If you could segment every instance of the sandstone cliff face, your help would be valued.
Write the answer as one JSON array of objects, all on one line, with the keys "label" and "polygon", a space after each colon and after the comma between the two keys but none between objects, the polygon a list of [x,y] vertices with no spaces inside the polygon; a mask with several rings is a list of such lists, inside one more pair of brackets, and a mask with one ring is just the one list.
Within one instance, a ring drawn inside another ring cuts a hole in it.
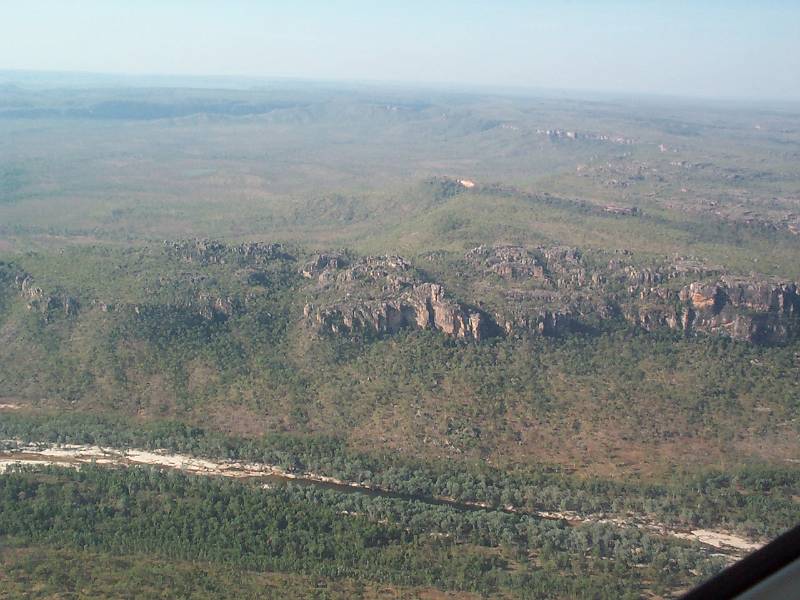
[{"label": "sandstone cliff face", "polygon": [[649,330],[658,327],[667,327],[687,333],[702,333],[725,336],[755,343],[779,343],[787,341],[800,326],[800,298],[796,283],[764,280],[722,277],[717,283],[693,282],[678,291],[656,288],[640,292],[639,302],[630,304],[625,314],[627,318]]},{"label": "sandstone cliff face", "polygon": [[573,314],[566,311],[554,311],[543,309],[536,312],[518,314],[512,319],[503,318],[507,315],[497,315],[498,321],[502,323],[503,329],[507,335],[523,332],[531,332],[550,337],[555,337],[564,334],[577,325]]},{"label": "sandstone cliff face", "polygon": [[714,284],[693,283],[680,291],[679,298],[685,305],[684,329],[725,335],[754,342],[771,343],[785,341],[797,324],[797,318],[800,313],[800,297],[795,283],[758,280],[736,279],[727,277]]},{"label": "sandstone cliff face", "polygon": [[318,285],[317,294],[332,295],[334,300],[318,304],[306,303],[303,315],[321,331],[348,334],[392,334],[403,328],[414,328],[436,330],[457,338],[479,341],[494,332],[495,326],[484,312],[470,308],[449,298],[441,285],[422,281],[412,272],[410,263],[399,256],[366,257],[343,269],[344,262],[338,256],[318,255],[301,271],[307,278],[316,279]]},{"label": "sandstone cliff face", "polygon": [[413,287],[410,295],[415,312],[416,322],[419,327],[435,329],[453,337],[481,340],[488,332],[488,320],[482,313],[470,310],[459,304],[445,297],[444,290],[441,285],[428,283]]},{"label": "sandstone cliff face", "polygon": [[320,274],[335,271],[347,265],[347,261],[341,254],[335,253],[322,253],[314,256],[311,261],[307,262],[301,270],[302,276],[309,279],[318,278]]},{"label": "sandstone cliff face", "polygon": [[[796,283],[760,277],[734,277],[693,258],[643,259],[625,251],[606,252],[566,247],[479,246],[458,257],[435,252],[425,259],[441,279],[458,282],[459,294],[475,305],[455,300],[442,284],[419,272],[410,261],[397,255],[359,257],[334,251],[315,255],[299,269],[278,245],[257,243],[232,246],[202,240],[167,243],[167,252],[182,260],[208,265],[229,264],[240,284],[269,287],[271,279],[291,283],[294,294],[305,296],[304,321],[318,331],[346,335],[389,335],[405,328],[434,330],[459,339],[479,341],[495,335],[530,335],[559,336],[575,330],[597,330],[624,321],[648,330],[667,328],[687,334],[721,335],[754,343],[783,343],[800,335],[800,294]],[[89,310],[156,314],[165,308],[219,322],[246,312],[265,290],[221,287],[212,272],[194,268],[175,277],[154,275],[146,291],[153,304],[111,303],[108,298],[89,301]],[[60,290],[45,290],[28,274],[13,265],[0,265],[0,279],[6,294],[15,294],[46,320],[60,316],[72,317],[83,309],[76,298]],[[283,262],[266,264],[280,258]]]},{"label": "sandstone cliff face", "polygon": [[[558,335],[594,322],[620,317],[646,329],[668,328],[691,334],[700,333],[727,336],[756,343],[778,343],[788,340],[800,326],[800,308],[796,283],[752,277],[748,278],[726,276],[722,269],[691,258],[677,257],[659,264],[636,261],[630,252],[594,253],[592,260],[586,260],[582,251],[575,248],[559,246],[530,249],[516,246],[480,246],[465,253],[465,261],[484,276],[499,275],[506,282],[491,286],[479,279],[473,286],[476,301],[480,303],[482,294],[490,293],[499,298],[492,316],[507,334],[536,333],[544,335]],[[611,257],[603,263],[598,260],[609,253]]]}]

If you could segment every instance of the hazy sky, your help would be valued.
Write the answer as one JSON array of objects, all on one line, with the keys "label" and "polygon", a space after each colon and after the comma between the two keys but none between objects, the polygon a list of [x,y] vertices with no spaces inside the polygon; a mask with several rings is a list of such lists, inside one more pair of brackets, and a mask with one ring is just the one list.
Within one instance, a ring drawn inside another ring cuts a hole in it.
[{"label": "hazy sky", "polygon": [[493,2],[418,0],[375,1],[251,0],[0,0],[0,69],[62,70],[146,74],[237,75],[407,82],[433,82],[608,91],[643,92],[716,97],[800,99],[800,0],[547,1],[497,0]]}]

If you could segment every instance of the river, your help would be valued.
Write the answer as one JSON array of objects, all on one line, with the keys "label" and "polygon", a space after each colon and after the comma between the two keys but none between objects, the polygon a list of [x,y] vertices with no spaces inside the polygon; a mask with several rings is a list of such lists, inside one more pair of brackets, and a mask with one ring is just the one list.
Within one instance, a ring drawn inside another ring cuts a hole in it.
[{"label": "river", "polygon": [[168,452],[163,450],[122,449],[85,445],[68,445],[48,446],[37,444],[22,444],[14,440],[5,440],[6,451],[0,452],[0,474],[14,464],[53,465],[79,468],[83,463],[119,467],[126,466],[147,465],[200,475],[262,480],[268,484],[290,483],[322,487],[346,493],[357,493],[380,497],[417,501],[449,507],[459,510],[496,510],[516,514],[528,514],[542,519],[562,520],[574,525],[589,523],[607,523],[621,527],[635,527],[657,534],[701,543],[731,558],[737,558],[762,546],[764,542],[745,538],[731,532],[702,529],[678,530],[642,517],[629,515],[623,517],[602,515],[584,515],[572,512],[546,511],[526,511],[512,507],[494,507],[483,503],[459,501],[453,498],[410,496],[354,482],[346,481],[314,473],[293,473],[275,465],[260,463],[213,460]]}]

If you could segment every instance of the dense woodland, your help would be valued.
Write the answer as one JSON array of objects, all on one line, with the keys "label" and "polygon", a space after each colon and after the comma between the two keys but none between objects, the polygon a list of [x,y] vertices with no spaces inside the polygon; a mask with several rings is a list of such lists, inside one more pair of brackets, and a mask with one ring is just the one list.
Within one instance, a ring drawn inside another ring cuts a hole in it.
[{"label": "dense woodland", "polygon": [[[154,421],[134,423],[124,419],[74,413],[48,416],[5,415],[0,428],[3,439],[56,444],[84,444],[121,448],[164,449],[203,457],[273,464],[295,473],[310,472],[370,486],[419,500],[447,497],[464,502],[482,502],[496,508],[511,506],[522,511],[550,510],[573,511],[588,515],[607,514],[622,516],[630,514],[646,516],[664,524],[687,528],[702,527],[730,529],[754,536],[774,536],[789,527],[800,518],[800,510],[794,497],[800,483],[800,474],[795,470],[765,466],[741,467],[733,471],[677,472],[662,484],[645,481],[616,482],[612,480],[571,475],[558,468],[546,467],[498,471],[480,463],[459,464],[448,461],[434,462],[408,459],[396,454],[369,455],[351,452],[340,438],[273,434],[259,440],[233,438],[174,421]],[[16,447],[17,442],[6,442],[8,448]]]},{"label": "dense woodland", "polygon": [[643,584],[660,589],[694,577],[691,571],[712,569],[720,565],[698,549],[667,542],[632,529],[621,530],[605,525],[571,528],[556,522],[494,512],[467,512],[410,501],[379,499],[293,486],[267,490],[239,483],[138,469],[84,468],[77,472],[51,468],[37,473],[24,469],[0,479],[0,534],[34,543],[128,555],[163,555],[173,560],[210,562],[255,571],[279,571],[331,578],[345,578],[407,586],[426,586],[491,594],[504,591],[522,598],[552,597],[553,592],[578,598],[635,597]]}]

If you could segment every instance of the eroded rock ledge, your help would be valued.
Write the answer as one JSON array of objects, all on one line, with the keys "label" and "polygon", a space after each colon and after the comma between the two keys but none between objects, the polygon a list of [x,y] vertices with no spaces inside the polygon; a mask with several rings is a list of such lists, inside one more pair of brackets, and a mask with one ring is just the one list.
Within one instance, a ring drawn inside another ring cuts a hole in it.
[{"label": "eroded rock ledge", "polygon": [[690,334],[701,333],[725,336],[754,343],[783,343],[800,328],[800,299],[797,283],[758,277],[735,277],[725,274],[723,269],[688,257],[676,257],[662,263],[642,263],[627,251],[593,253],[588,257],[578,248],[560,246],[527,248],[520,245],[479,246],[466,252],[458,271],[451,273],[464,281],[470,299],[478,304],[475,308],[451,298],[440,283],[424,280],[407,259],[397,256],[350,258],[338,253],[318,254],[301,269],[303,276],[314,282],[303,316],[320,331],[341,334],[390,334],[407,327],[437,330],[457,338],[479,340],[495,335],[518,335],[526,333],[556,336],[610,319],[622,319],[648,330],[668,328]]},{"label": "eroded rock ledge", "polygon": [[771,280],[757,280],[724,276],[717,281],[710,283],[694,282],[676,291],[657,288],[643,289],[639,294],[642,305],[631,304],[636,308],[628,313],[628,317],[648,329],[659,326],[665,326],[688,333],[695,331],[726,336],[757,343],[782,343],[799,327],[800,297],[796,283]]},{"label": "eroded rock ledge", "polygon": [[329,303],[324,300],[319,304],[306,303],[303,315],[321,331],[335,333],[360,334],[394,333],[405,327],[436,330],[458,338],[478,341],[495,333],[497,327],[483,311],[471,308],[448,297],[442,285],[423,281],[416,275],[408,261],[398,256],[366,257],[349,264],[341,255],[319,254],[300,271],[306,278],[316,279],[318,295],[333,298]]},{"label": "eroded rock ledge", "polygon": [[[474,248],[459,256],[433,253],[419,260],[433,275],[418,270],[409,260],[397,255],[359,257],[345,252],[325,252],[299,264],[277,244],[252,243],[229,246],[212,240],[165,242],[166,256],[201,266],[171,275],[148,273],[145,302],[131,303],[115,297],[91,298],[77,295],[81,290],[50,289],[14,264],[0,263],[0,282],[5,293],[12,293],[46,320],[78,317],[82,311],[122,312],[158,318],[166,309],[211,321],[223,321],[248,312],[266,288],[274,285],[287,286],[293,303],[303,307],[303,321],[320,333],[360,336],[392,334],[405,328],[434,330],[459,339],[480,341],[493,336],[534,334],[557,337],[571,331],[604,328],[609,321],[627,322],[647,330],[666,328],[688,335],[703,334],[724,336],[753,343],[780,344],[800,336],[800,295],[797,282],[759,276],[734,276],[719,267],[691,257],[660,258],[636,256],[625,250],[601,251],[560,246],[485,245]],[[232,278],[221,273],[229,268]]]}]

